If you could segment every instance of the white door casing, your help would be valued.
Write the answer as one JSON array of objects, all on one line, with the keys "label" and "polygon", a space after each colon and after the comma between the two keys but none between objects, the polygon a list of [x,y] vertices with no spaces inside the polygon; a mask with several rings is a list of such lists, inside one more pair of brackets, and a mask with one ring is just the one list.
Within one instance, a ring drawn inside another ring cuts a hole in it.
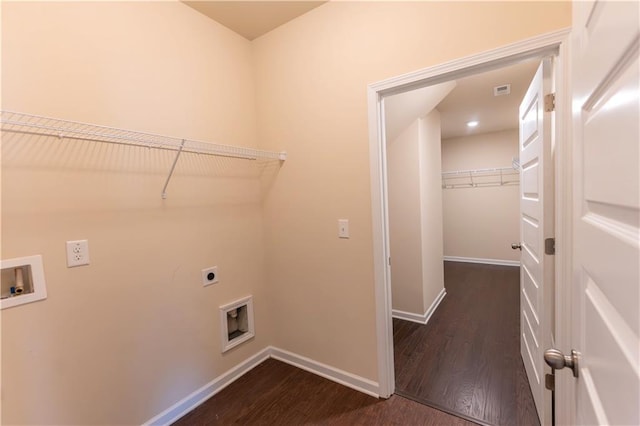
[{"label": "white door casing", "polygon": [[552,58],[546,58],[541,62],[523,99],[519,109],[519,138],[521,171],[520,194],[521,259],[520,278],[520,299],[521,353],[540,420],[544,425],[551,422],[551,399],[544,386],[546,370],[543,355],[544,350],[552,345],[553,279],[554,281],[553,256],[545,254],[545,239],[554,237],[554,188],[553,174],[551,112],[545,109],[545,95],[551,94],[552,82]]},{"label": "white door casing", "polygon": [[[386,170],[384,146],[384,121],[383,100],[386,96],[455,79],[515,63],[525,59],[536,58],[551,54],[557,54],[563,70],[567,61],[569,28],[537,36],[495,49],[377,82],[368,86],[371,189],[372,211],[374,275],[376,302],[376,326],[378,366],[379,395],[385,399],[394,393],[394,380],[391,293],[389,278],[388,230],[386,200]],[[556,89],[561,98],[565,99],[567,79],[561,79]],[[568,117],[568,106],[563,102],[560,109],[556,112]],[[563,210],[558,212],[559,217],[564,217]]]},{"label": "white door casing", "polygon": [[566,404],[577,424],[640,424],[640,249],[640,194],[639,67],[639,2],[573,2],[572,72],[573,92],[574,202],[572,341],[574,349],[581,353],[579,360],[579,377],[575,380],[570,372],[558,371],[555,378],[573,383],[573,400],[556,402]]}]

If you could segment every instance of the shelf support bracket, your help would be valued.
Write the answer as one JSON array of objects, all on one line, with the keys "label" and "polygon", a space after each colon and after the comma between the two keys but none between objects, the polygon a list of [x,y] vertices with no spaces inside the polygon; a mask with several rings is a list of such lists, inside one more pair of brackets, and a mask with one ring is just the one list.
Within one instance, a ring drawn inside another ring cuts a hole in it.
[{"label": "shelf support bracket", "polygon": [[164,185],[161,196],[162,196],[162,199],[166,199],[167,195],[166,191],[171,178],[176,166],[178,160],[184,147],[186,140],[184,139],[183,138],[180,146],[177,152],[170,170]]}]

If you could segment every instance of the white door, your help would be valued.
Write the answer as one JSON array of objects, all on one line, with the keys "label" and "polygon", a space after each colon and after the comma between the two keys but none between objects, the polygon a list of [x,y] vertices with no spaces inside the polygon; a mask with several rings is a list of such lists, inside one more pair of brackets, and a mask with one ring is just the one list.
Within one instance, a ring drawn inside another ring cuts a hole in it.
[{"label": "white door", "polygon": [[545,254],[545,239],[553,237],[554,225],[554,200],[551,122],[551,112],[545,111],[545,95],[550,94],[552,85],[552,64],[550,58],[542,61],[526,93],[519,110],[520,159],[521,169],[520,196],[521,256],[520,288],[521,328],[521,353],[540,420],[544,425],[551,422],[551,395],[545,391],[544,383],[545,367],[543,355],[545,349],[551,346],[552,315],[553,309],[553,256]]},{"label": "white door", "polygon": [[556,379],[573,381],[575,401],[556,401],[567,405],[577,424],[640,425],[640,291],[639,258],[640,198],[639,61],[639,2],[574,2],[572,53],[574,172],[573,257],[572,338],[573,348],[580,352],[578,378],[574,379],[569,371],[557,371]]}]

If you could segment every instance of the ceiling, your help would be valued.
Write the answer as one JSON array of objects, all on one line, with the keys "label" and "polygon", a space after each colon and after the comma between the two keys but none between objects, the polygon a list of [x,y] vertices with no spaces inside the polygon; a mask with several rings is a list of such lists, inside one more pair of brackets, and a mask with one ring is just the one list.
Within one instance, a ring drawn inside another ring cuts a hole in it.
[{"label": "ceiling", "polygon": [[[453,89],[450,85],[444,90],[436,89],[436,86],[419,89],[387,98],[386,105],[386,118],[387,140],[393,140],[414,120],[425,115],[433,109],[435,103],[441,115],[442,140],[462,136],[518,128],[518,106],[538,65],[538,60],[534,60],[456,80]],[[272,1],[268,0],[254,1],[233,0],[219,1],[191,1],[181,0],[186,4],[251,41],[272,30],[327,2],[325,1]],[[493,87],[511,83],[511,94],[496,97],[493,94]],[[466,123],[472,120],[480,121],[476,128],[468,128]]]},{"label": "ceiling", "polygon": [[[455,85],[446,92],[444,97],[440,91],[436,97],[430,89],[441,85],[431,86],[389,97],[385,101],[387,140],[393,140],[413,121],[429,113],[435,106],[441,115],[441,131],[443,140],[456,137],[518,128],[518,111],[519,105],[538,66],[539,60],[531,60],[499,69],[455,80]],[[508,95],[494,96],[493,87],[510,83],[512,92]],[[480,122],[476,128],[469,128],[466,123],[473,120]]]},{"label": "ceiling", "polygon": [[[456,81],[456,86],[451,92],[437,107],[441,115],[442,139],[518,128],[518,108],[540,61],[536,59],[507,67],[463,78]],[[494,96],[493,87],[510,83],[512,92],[508,95]],[[473,120],[479,121],[478,127],[470,128],[465,123]]]},{"label": "ceiling", "polygon": [[259,1],[182,1],[184,3],[249,40],[253,40],[283,24],[290,21],[307,12],[327,2],[325,1],[271,1],[267,0]]}]

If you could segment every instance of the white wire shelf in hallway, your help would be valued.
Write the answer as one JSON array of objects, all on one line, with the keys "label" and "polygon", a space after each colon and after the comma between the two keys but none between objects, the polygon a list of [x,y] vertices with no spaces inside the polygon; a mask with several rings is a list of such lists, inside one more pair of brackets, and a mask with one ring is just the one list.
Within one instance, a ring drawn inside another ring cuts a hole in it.
[{"label": "white wire shelf in hallway", "polygon": [[465,170],[442,172],[442,189],[468,188],[497,186],[508,186],[519,185],[520,177],[519,169],[515,169],[515,165],[511,167],[489,168]]}]

